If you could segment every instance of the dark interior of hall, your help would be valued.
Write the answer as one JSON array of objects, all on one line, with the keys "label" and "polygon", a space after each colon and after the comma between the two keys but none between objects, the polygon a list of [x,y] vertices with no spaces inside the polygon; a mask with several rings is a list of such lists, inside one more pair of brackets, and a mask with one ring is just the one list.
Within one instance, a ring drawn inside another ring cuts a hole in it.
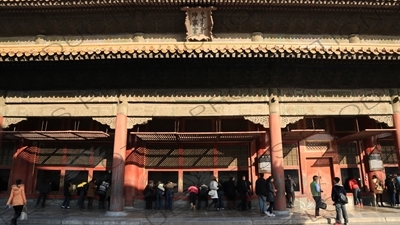
[{"label": "dark interior of hall", "polygon": [[97,89],[129,89],[133,88],[148,89],[223,88],[255,88],[259,87],[304,88],[398,88],[400,84],[400,62],[395,61],[351,60],[278,59],[256,58],[210,58],[178,59],[156,59],[107,60],[34,62],[6,62],[0,63],[0,73],[2,77],[0,84],[0,90],[74,90]]}]

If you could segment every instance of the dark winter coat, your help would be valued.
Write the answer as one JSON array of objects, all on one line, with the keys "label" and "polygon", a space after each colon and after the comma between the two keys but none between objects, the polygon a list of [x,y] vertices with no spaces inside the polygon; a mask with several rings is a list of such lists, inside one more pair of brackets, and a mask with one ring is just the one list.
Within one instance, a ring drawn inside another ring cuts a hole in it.
[{"label": "dark winter coat", "polygon": [[269,180],[267,180],[266,183],[267,189],[266,187],[267,191],[267,201],[270,202],[274,202],[275,197],[275,193],[274,184]]},{"label": "dark winter coat", "polygon": [[236,193],[235,187],[235,183],[234,180],[230,180],[224,183],[224,191],[226,195],[235,195]]},{"label": "dark winter coat", "polygon": [[261,178],[257,179],[256,184],[256,188],[255,186],[256,191],[256,195],[259,196],[267,196],[267,184],[265,179],[260,177]]},{"label": "dark winter coat", "polygon": [[341,185],[340,185],[337,184],[332,187],[332,191],[331,195],[332,201],[336,202],[334,203],[338,203],[340,202],[339,198],[339,194],[342,193],[345,195],[346,195],[346,191],[344,187]]}]

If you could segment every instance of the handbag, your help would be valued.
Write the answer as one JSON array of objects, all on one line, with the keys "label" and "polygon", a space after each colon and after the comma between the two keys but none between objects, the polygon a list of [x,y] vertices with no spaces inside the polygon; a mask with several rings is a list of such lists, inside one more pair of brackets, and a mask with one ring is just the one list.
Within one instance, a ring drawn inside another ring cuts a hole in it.
[{"label": "handbag", "polygon": [[28,216],[27,209],[26,205],[24,205],[23,209],[19,218],[19,220],[28,220]]},{"label": "handbag", "polygon": [[246,200],[247,202],[251,202],[251,199],[250,194],[246,194]]},{"label": "handbag", "polygon": [[319,208],[326,210],[325,209],[327,208],[327,204],[325,202],[321,202]]},{"label": "handbag", "polygon": [[210,190],[208,193],[208,195],[213,196],[215,195],[215,190]]}]

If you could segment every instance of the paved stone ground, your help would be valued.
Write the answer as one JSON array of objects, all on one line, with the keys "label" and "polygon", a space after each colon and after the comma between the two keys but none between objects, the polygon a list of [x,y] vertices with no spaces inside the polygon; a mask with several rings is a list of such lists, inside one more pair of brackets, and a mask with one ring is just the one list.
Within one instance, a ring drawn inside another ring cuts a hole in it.
[{"label": "paved stone ground", "polygon": [[[29,216],[27,221],[19,221],[18,225],[38,224],[67,225],[84,225],[88,224],[119,225],[126,225],[130,224],[135,225],[179,225],[183,224],[198,225],[210,224],[215,225],[244,225],[267,224],[334,224],[335,211],[333,206],[329,205],[327,210],[321,210],[321,217],[315,219],[313,208],[307,209],[298,207],[282,213],[276,212],[276,217],[261,216],[256,208],[246,211],[228,210],[226,209],[218,211],[213,210],[209,211],[203,210],[190,211],[186,204],[178,205],[172,211],[160,210],[146,210],[134,208],[126,208],[122,213],[112,213],[105,210],[91,209],[78,209],[73,201],[72,209],[66,210],[61,209],[59,202],[52,202],[50,200],[45,208],[33,208],[33,202],[28,202],[28,212]],[[349,210],[349,224],[354,224],[377,223],[383,224],[391,222],[400,224],[400,207],[395,208],[385,207],[377,207],[365,206],[361,209]],[[3,210],[0,213],[0,224],[9,225],[13,210]],[[258,204],[255,200],[253,205]],[[0,204],[5,201],[0,200]]]}]

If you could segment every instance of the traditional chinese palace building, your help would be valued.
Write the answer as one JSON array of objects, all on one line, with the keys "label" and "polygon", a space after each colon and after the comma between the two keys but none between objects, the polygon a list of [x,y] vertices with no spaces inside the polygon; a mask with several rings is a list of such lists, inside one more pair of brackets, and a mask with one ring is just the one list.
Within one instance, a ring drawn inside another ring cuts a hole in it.
[{"label": "traditional chinese palace building", "polygon": [[111,211],[121,211],[126,206],[134,206],[136,201],[142,199],[142,191],[149,180],[178,183],[176,192],[183,193],[189,185],[208,184],[213,174],[222,182],[233,176],[240,178],[244,175],[254,184],[259,172],[274,176],[277,190],[276,210],[285,210],[284,175],[291,175],[298,184],[296,194],[300,198],[312,200],[309,185],[314,174],[320,176],[324,199],[329,198],[333,177],[338,176],[344,181],[353,176],[358,176],[367,196],[374,173],[383,180],[390,173],[397,173],[399,168],[400,124],[400,6],[398,1],[386,0],[287,1],[283,0],[247,1],[197,0],[122,1],[36,0],[12,1],[0,0],[0,122],[2,129],[0,139],[0,197],[8,195],[12,183],[19,178],[26,185],[27,197],[34,198],[43,179],[50,178],[53,185],[52,197],[61,199],[65,180],[77,183],[95,178],[99,181],[110,178],[112,183]]}]

